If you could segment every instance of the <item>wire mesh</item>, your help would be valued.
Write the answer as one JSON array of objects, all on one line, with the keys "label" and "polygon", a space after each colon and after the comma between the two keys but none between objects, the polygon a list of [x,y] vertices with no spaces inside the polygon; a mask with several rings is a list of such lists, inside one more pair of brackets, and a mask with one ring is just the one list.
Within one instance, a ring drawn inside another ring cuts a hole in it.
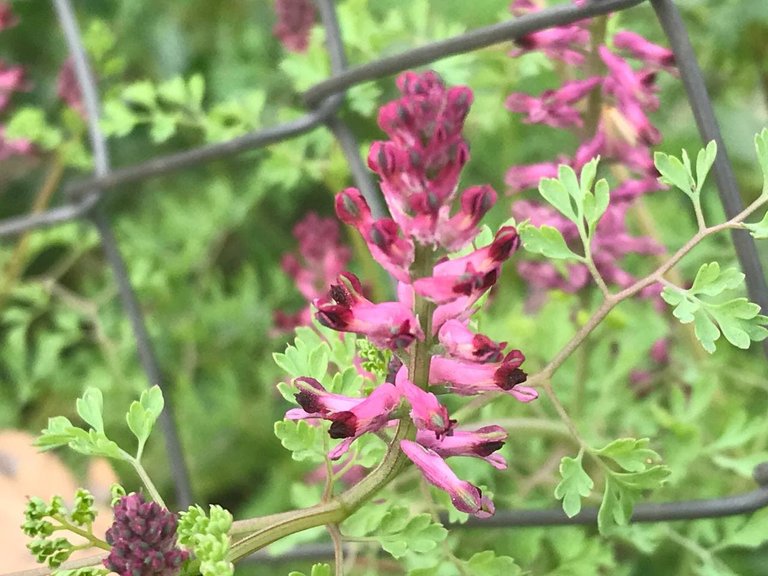
[{"label": "wire mesh", "polygon": [[[66,186],[67,203],[39,214],[0,220],[0,238],[73,220],[88,220],[97,228],[105,257],[117,281],[122,307],[132,326],[139,358],[149,385],[159,384],[167,399],[162,422],[167,454],[175,487],[177,505],[186,506],[194,499],[173,415],[172,390],[167,391],[157,358],[107,214],[99,203],[104,194],[124,184],[141,181],[289,139],[325,125],[332,132],[344,151],[353,179],[378,215],[383,214],[383,205],[375,185],[360,156],[355,135],[337,114],[348,88],[455,55],[516,39],[532,32],[645,4],[645,0],[593,0],[579,4],[553,7],[503,23],[484,27],[356,67],[348,68],[333,0],[316,0],[326,32],[326,42],[332,66],[332,75],[303,93],[308,112],[300,118],[223,142],[153,159],[137,165],[111,170],[106,141],[98,126],[100,100],[70,0],[52,0],[74,62],[84,101],[95,168],[93,177]],[[649,0],[675,55],[682,80],[703,141],[716,140],[720,152],[713,168],[720,199],[729,218],[742,210],[741,197],[705,84],[680,14],[673,0]],[[637,505],[632,518],[633,522],[653,522],[716,517],[747,513],[768,505],[768,462],[756,467],[754,476],[759,489],[745,494],[712,499]],[[560,509],[499,511],[492,519],[468,521],[463,527],[506,527],[596,523],[597,509],[587,509],[569,519]],[[733,231],[733,239],[751,299],[768,312],[768,287],[753,239],[743,231]],[[261,552],[251,557],[264,561],[275,561],[332,555],[332,547],[321,544],[272,558]]]}]

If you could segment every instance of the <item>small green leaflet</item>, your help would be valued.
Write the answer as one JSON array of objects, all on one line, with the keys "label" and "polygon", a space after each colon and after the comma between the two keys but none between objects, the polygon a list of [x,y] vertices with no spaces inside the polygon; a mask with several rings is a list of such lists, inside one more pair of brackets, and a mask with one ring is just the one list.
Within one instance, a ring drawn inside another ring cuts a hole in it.
[{"label": "small green leaflet", "polygon": [[571,251],[568,247],[560,231],[553,227],[547,226],[536,227],[527,223],[522,223],[518,229],[521,238],[525,249],[531,252],[541,254],[549,258],[558,259],[567,259],[583,261],[583,257]]},{"label": "small green leaflet", "polygon": [[[623,438],[614,441],[602,448],[592,452],[605,463],[606,474],[604,495],[598,514],[598,527],[601,533],[606,533],[612,526],[628,524],[635,502],[640,499],[645,491],[659,488],[670,474],[668,467],[656,463],[660,460],[659,455],[648,447],[649,442],[648,438],[641,439]],[[616,464],[622,471],[616,470]]]},{"label": "small green leaflet", "polygon": [[717,152],[717,147],[715,142],[711,140],[705,149],[699,151],[696,164],[696,178],[693,174],[690,160],[686,151],[682,150],[682,161],[676,157],[658,151],[654,155],[654,164],[662,176],[658,179],[664,184],[674,186],[694,200],[698,197],[706,177],[714,162]]},{"label": "small green leaflet", "polygon": [[395,558],[400,558],[410,551],[419,554],[424,554],[436,548],[447,536],[447,530],[441,525],[433,521],[431,516],[426,513],[419,514],[412,516],[408,508],[404,506],[393,506],[368,503],[344,522],[342,528],[345,535],[357,537],[370,535],[379,541],[383,549],[389,553]]},{"label": "small green leaflet", "polygon": [[157,419],[163,410],[164,405],[164,401],[161,389],[157,385],[142,392],[139,400],[132,403],[126,416],[126,419],[129,427],[138,440],[137,458],[139,460],[145,444]]},{"label": "small green leaflet", "polygon": [[96,431],[103,434],[104,430],[102,414],[103,410],[103,396],[101,391],[97,388],[88,388],[82,398],[76,399],[76,408],[78,415]]},{"label": "small green leaflet", "polygon": [[177,531],[179,543],[192,551],[200,563],[199,571],[202,576],[232,576],[234,569],[233,564],[226,559],[231,543],[228,533],[231,527],[233,518],[230,512],[218,505],[210,506],[208,516],[201,507],[192,505],[187,511],[181,513]]},{"label": "small green leaflet", "polygon": [[581,498],[589,496],[594,485],[593,481],[586,473],[583,468],[582,461],[583,453],[580,452],[576,458],[564,457],[561,461],[559,469],[562,480],[556,487],[554,493],[555,497],[562,500],[563,510],[569,518],[574,516],[580,512],[581,508]]},{"label": "small green leaflet", "polygon": [[768,337],[768,317],[759,314],[760,310],[758,305],[750,302],[745,298],[737,298],[720,303],[713,303],[703,300],[698,296],[717,296],[727,289],[734,289],[742,283],[744,275],[736,270],[721,271],[718,262],[701,265],[691,288],[686,290],[676,287],[665,286],[661,297],[673,307],[673,315],[684,324],[694,322],[695,333],[705,350],[712,353],[716,350],[715,342],[722,334],[730,343],[739,348],[747,349],[752,341],[761,341]]},{"label": "small green leaflet", "polygon": [[583,241],[587,241],[593,235],[597,224],[609,205],[609,189],[607,183],[603,178],[595,183],[597,168],[599,161],[598,157],[585,164],[578,179],[575,171],[569,166],[561,164],[558,168],[558,178],[547,178],[540,180],[539,191],[543,198],[567,218],[576,224],[578,228]]},{"label": "small green leaflet", "polygon": [[324,436],[327,432],[325,426],[310,426],[305,420],[284,420],[274,423],[274,433],[285,448],[292,452],[292,458],[297,461],[304,461],[319,462],[323,461],[324,452]]},{"label": "small green leaflet", "polygon": [[516,576],[522,573],[521,568],[515,563],[513,559],[507,556],[496,556],[495,552],[491,551],[484,551],[473,555],[464,565],[466,572],[473,576]]}]

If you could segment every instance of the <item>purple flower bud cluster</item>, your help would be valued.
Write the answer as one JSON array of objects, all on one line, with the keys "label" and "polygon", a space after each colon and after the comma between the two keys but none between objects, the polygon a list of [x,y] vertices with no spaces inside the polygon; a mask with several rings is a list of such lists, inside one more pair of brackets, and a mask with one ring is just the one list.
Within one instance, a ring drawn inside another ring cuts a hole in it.
[{"label": "purple flower bud cluster", "polygon": [[[627,211],[638,197],[661,189],[653,161],[651,147],[659,143],[661,136],[648,115],[659,108],[655,78],[659,71],[675,73],[672,51],[651,43],[638,34],[628,31],[618,31],[603,45],[596,46],[589,20],[530,34],[517,41],[513,56],[536,50],[567,65],[568,76],[560,86],[536,96],[523,93],[512,93],[505,104],[511,112],[523,114],[523,123],[547,125],[559,129],[573,130],[583,142],[572,157],[562,156],[551,162],[512,166],[505,176],[509,192],[516,193],[535,187],[542,178],[557,177],[557,164],[569,164],[578,172],[591,158],[600,155],[604,164],[609,166],[619,184],[612,190],[610,206],[598,226],[591,248],[597,269],[609,284],[624,288],[636,280],[620,267],[620,260],[628,254],[656,254],[664,249],[651,238],[635,237],[629,233],[626,223]],[[547,262],[526,261],[518,264],[519,273],[534,287],[575,292],[588,284],[591,277],[583,264],[568,265],[564,272]],[[517,219],[528,219],[536,226],[546,225],[558,228],[568,242],[578,242],[578,233],[574,225],[549,206],[520,199],[511,209]],[[517,16],[541,9],[535,0],[515,0],[509,8]],[[658,287],[650,287],[643,296],[658,295]],[[591,111],[588,126],[584,115],[587,109]]]},{"label": "purple flower bud cluster", "polygon": [[104,561],[104,567],[122,576],[173,576],[179,573],[181,566],[189,557],[189,552],[176,547],[177,516],[154,502],[146,502],[141,494],[132,493],[121,498],[114,507],[115,521],[106,534],[106,539],[113,549]]},{"label": "purple flower bud cluster", "polygon": [[[348,272],[340,273],[328,292],[314,301],[318,322],[337,331],[365,336],[373,345],[395,352],[389,375],[365,398],[330,393],[316,378],[295,378],[297,408],[287,411],[286,418],[330,422],[329,436],[343,440],[328,454],[333,461],[342,457],[357,438],[367,433],[381,433],[407,414],[418,430],[414,441],[403,440],[400,445],[405,455],[421,470],[425,479],[448,493],[457,509],[483,517],[493,513],[493,504],[476,486],[459,479],[443,459],[458,456],[481,458],[497,468],[506,468],[506,460],[497,453],[508,436],[498,425],[472,430],[460,429],[432,390],[440,387],[461,396],[503,392],[525,403],[538,397],[535,389],[525,386],[524,355],[518,349],[505,353],[506,342],[498,343],[471,330],[468,323],[477,301],[496,283],[501,266],[519,247],[520,241],[515,227],[502,227],[489,244],[452,259],[445,255],[463,248],[477,236],[481,219],[498,197],[490,186],[475,186],[457,194],[459,176],[470,155],[461,131],[474,95],[466,86],[448,88],[434,71],[421,74],[406,72],[396,80],[402,97],[381,107],[377,121],[390,140],[372,143],[368,159],[369,167],[377,174],[392,218],[375,219],[360,191],[351,187],[336,197],[336,213],[342,221],[357,228],[375,260],[398,281],[398,300],[376,304],[364,296],[360,279]],[[422,382],[413,382],[415,344],[427,339],[440,346],[423,359],[431,364]],[[416,303],[426,301],[432,302],[431,322],[416,316]],[[431,269],[415,268],[416,254],[429,254]]]}]

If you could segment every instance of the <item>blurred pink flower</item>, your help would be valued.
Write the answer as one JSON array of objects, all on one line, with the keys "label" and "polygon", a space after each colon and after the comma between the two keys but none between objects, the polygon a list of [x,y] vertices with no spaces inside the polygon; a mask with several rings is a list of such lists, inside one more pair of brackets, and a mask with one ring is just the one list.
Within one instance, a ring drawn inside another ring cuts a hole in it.
[{"label": "blurred pink flower", "polygon": [[280,41],[287,50],[295,52],[305,52],[308,46],[311,29],[315,21],[315,8],[312,0],[275,0],[275,9],[277,20],[272,32]]}]

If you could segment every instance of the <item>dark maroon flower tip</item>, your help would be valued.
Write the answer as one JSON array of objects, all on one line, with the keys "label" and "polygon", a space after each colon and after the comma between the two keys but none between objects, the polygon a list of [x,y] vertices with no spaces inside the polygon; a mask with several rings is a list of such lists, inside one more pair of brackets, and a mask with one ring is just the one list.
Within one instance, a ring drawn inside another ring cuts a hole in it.
[{"label": "dark maroon flower tip", "polygon": [[315,313],[315,317],[323,326],[337,330],[343,330],[347,328],[352,320],[353,315],[348,307],[337,305],[325,305]]},{"label": "dark maroon flower tip", "polygon": [[333,421],[329,429],[329,436],[334,439],[346,438],[355,436],[357,428],[357,417],[350,411],[345,411],[332,414],[328,417]]},{"label": "dark maroon flower tip", "polygon": [[477,444],[473,448],[473,452],[479,456],[486,457],[492,454],[500,449],[504,446],[504,441],[488,441]]},{"label": "dark maroon flower tip", "polygon": [[490,258],[497,262],[501,262],[507,259],[520,246],[520,239],[515,228],[511,226],[506,226],[497,233],[495,238],[490,247],[489,254]]}]

